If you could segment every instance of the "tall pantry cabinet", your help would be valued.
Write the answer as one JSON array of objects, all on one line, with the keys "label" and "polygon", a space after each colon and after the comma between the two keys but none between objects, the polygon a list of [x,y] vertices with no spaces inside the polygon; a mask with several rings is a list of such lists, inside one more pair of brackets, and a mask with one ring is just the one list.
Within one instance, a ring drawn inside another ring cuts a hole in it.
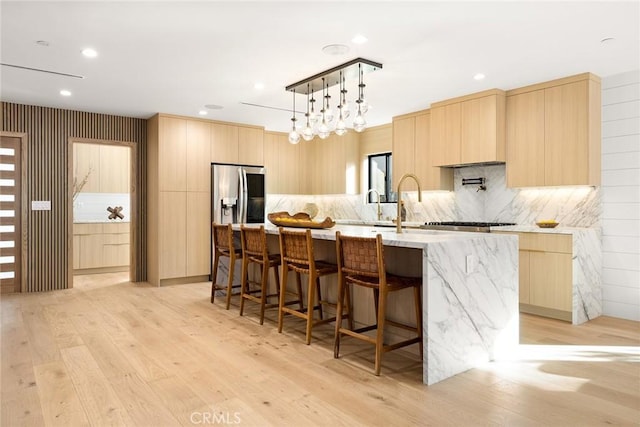
[{"label": "tall pantry cabinet", "polygon": [[263,128],[237,125],[162,114],[157,114],[148,121],[148,266],[148,281],[156,285],[194,281],[207,281],[210,273],[211,263],[211,163],[216,162],[224,163],[263,164]]}]

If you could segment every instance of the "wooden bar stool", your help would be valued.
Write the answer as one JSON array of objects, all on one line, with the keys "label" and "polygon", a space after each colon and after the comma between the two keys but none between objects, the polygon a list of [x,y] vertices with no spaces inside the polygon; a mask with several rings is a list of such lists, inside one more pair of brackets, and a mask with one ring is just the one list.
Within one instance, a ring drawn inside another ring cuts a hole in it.
[{"label": "wooden bar stool", "polygon": [[[274,297],[279,297],[280,285],[279,273],[278,269],[281,263],[281,259],[280,254],[269,254],[267,246],[266,234],[263,226],[257,227],[248,227],[241,225],[242,268],[241,287],[240,317],[243,315],[245,300],[249,300],[260,304],[260,324],[264,324],[264,314],[266,308],[273,308],[279,306],[279,298],[277,303],[267,304],[268,299]],[[249,265],[253,263],[259,265],[261,281],[259,282],[249,279],[248,275]],[[269,268],[273,268],[276,287],[276,293],[268,294]],[[252,285],[260,288],[256,291],[250,290]],[[301,302],[301,295],[298,301],[291,301],[290,303]],[[254,295],[256,293],[260,294],[258,296]]]},{"label": "wooden bar stool", "polygon": [[[342,236],[338,230],[336,234],[337,258],[339,272],[338,293],[339,291],[334,351],[334,357],[339,358],[340,340],[342,335],[351,336],[375,345],[375,376],[380,374],[382,354],[389,351],[418,342],[421,358],[423,353],[422,330],[422,307],[420,293],[423,279],[398,276],[386,273],[382,238],[380,234],[375,237],[356,237]],[[342,327],[341,322],[343,314],[343,296],[347,291],[350,285],[366,286],[374,291],[374,301],[376,312],[376,324],[353,330],[352,325],[348,328]],[[385,319],[388,293],[412,287],[415,301],[416,327]],[[386,324],[402,328],[414,332],[416,337],[392,344],[383,344],[384,330]],[[375,337],[363,333],[372,330],[376,330]]]},{"label": "wooden bar stool", "polygon": [[[215,292],[218,290],[226,290],[226,309],[229,310],[232,292],[234,287],[239,287],[240,285],[233,285],[234,271],[236,260],[242,258],[241,249],[235,249],[233,241],[233,232],[231,223],[223,225],[212,223],[212,228],[214,248],[214,259],[212,271],[211,303],[214,303]],[[225,257],[229,258],[228,275],[228,279],[227,284],[218,284],[217,279],[219,263],[221,257]]]},{"label": "wooden bar stool", "polygon": [[[302,232],[286,230],[280,226],[279,230],[280,250],[282,261],[282,272],[278,324],[278,332],[282,333],[284,313],[287,313],[306,320],[306,344],[310,344],[312,329],[315,325],[326,323],[335,320],[335,317],[324,319],[323,305],[332,305],[322,299],[319,277],[337,273],[338,269],[336,265],[315,259],[311,231],[308,229]],[[296,273],[296,282],[299,292],[301,288],[301,274],[308,275],[307,294],[307,303],[306,308],[301,307],[297,310],[286,306],[284,296],[289,270]],[[320,319],[314,319],[314,313],[317,309]],[[343,314],[343,318],[348,318],[351,322],[351,317]],[[349,300],[348,292],[345,297]]]}]

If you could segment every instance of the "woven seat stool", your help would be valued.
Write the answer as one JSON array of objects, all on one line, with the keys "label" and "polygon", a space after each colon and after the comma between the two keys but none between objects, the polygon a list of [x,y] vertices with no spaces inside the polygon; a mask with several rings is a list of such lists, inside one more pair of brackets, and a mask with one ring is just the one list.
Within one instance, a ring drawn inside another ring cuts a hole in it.
[{"label": "woven seat stool", "polygon": [[[233,236],[233,232],[231,224],[224,225],[212,223],[213,243],[214,259],[212,269],[211,303],[214,303],[215,293],[218,289],[226,291],[226,309],[230,309],[230,304],[232,293],[234,287],[240,287],[240,285],[233,285],[235,261],[242,258],[242,254],[241,249],[234,248]],[[228,273],[228,279],[226,284],[221,284],[217,283],[219,262],[222,257],[229,258]]]},{"label": "woven seat stool", "polygon": [[[342,236],[338,230],[336,234],[337,262],[339,271],[338,292],[338,303],[334,349],[334,357],[339,359],[340,341],[342,335],[347,335],[375,345],[375,375],[380,375],[382,354],[389,351],[413,344],[418,342],[421,358],[423,353],[422,328],[422,308],[420,292],[422,284],[422,279],[393,275],[386,272],[382,239],[380,233],[373,237],[358,237]],[[343,295],[347,294],[350,284],[373,289],[377,323],[354,330],[351,325],[347,328],[342,327],[341,322],[344,308]],[[402,290],[412,288],[415,306],[416,326],[408,325],[386,319],[385,313],[389,293]],[[384,344],[384,330],[387,324],[415,332],[415,337],[392,344]],[[364,333],[373,330],[377,332],[372,336]]]},{"label": "woven seat stool", "polygon": [[[304,319],[306,323],[306,344],[310,344],[313,326],[334,321],[337,317],[324,318],[323,305],[334,305],[322,299],[320,283],[320,277],[336,274],[338,270],[337,265],[323,261],[315,260],[313,242],[310,229],[303,232],[287,230],[280,226],[279,231],[280,250],[282,262],[282,274],[278,322],[278,332],[282,332],[283,327],[284,315],[289,314]],[[284,295],[289,271],[293,271],[296,276],[296,283],[299,290],[301,286],[301,274],[308,276],[307,287],[307,302],[306,307],[298,309],[287,307]],[[314,314],[318,310],[319,319],[314,319]],[[351,323],[351,316],[342,314]],[[350,300],[348,292],[345,299]]]},{"label": "woven seat stool", "polygon": [[[278,269],[281,264],[281,259],[280,254],[269,254],[264,226],[254,227],[241,226],[242,267],[241,288],[240,317],[243,315],[245,302],[247,300],[255,302],[260,305],[260,324],[264,324],[265,309],[279,307],[280,282]],[[260,281],[249,280],[249,264],[258,265],[260,270]],[[273,269],[276,288],[274,293],[268,294],[269,269]],[[289,304],[297,303],[301,303],[301,295],[299,295],[298,301],[290,301]],[[277,298],[275,303],[268,303],[269,298]],[[257,291],[250,290],[252,285],[258,287]]]}]

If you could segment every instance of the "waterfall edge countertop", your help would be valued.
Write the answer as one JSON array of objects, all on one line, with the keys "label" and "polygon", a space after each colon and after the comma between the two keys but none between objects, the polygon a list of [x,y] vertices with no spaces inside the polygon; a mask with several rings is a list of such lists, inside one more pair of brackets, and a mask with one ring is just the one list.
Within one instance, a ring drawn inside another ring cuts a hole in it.
[{"label": "waterfall edge countertop", "polygon": [[[478,233],[409,229],[398,235],[394,229],[366,226],[338,224],[330,229],[311,229],[312,237],[317,240],[335,241],[336,230],[348,236],[372,237],[381,233],[385,247],[396,247],[400,251],[413,251],[404,258],[413,260],[412,270],[420,272],[422,276],[423,326],[423,383],[430,385],[494,359],[502,354],[507,354],[519,343],[518,270],[518,236],[506,234]],[[277,236],[279,228],[267,222],[264,229],[268,235]],[[240,231],[240,224],[233,224],[233,230]],[[247,224],[251,227],[261,224]]]}]

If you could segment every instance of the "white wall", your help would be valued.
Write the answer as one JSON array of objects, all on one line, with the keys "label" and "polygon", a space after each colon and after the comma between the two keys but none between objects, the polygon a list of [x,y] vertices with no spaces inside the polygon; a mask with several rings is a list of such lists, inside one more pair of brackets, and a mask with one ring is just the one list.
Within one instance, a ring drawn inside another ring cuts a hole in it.
[{"label": "white wall", "polygon": [[640,320],[640,70],[602,78],[602,188],[603,274],[603,314],[611,316],[635,320]]}]

